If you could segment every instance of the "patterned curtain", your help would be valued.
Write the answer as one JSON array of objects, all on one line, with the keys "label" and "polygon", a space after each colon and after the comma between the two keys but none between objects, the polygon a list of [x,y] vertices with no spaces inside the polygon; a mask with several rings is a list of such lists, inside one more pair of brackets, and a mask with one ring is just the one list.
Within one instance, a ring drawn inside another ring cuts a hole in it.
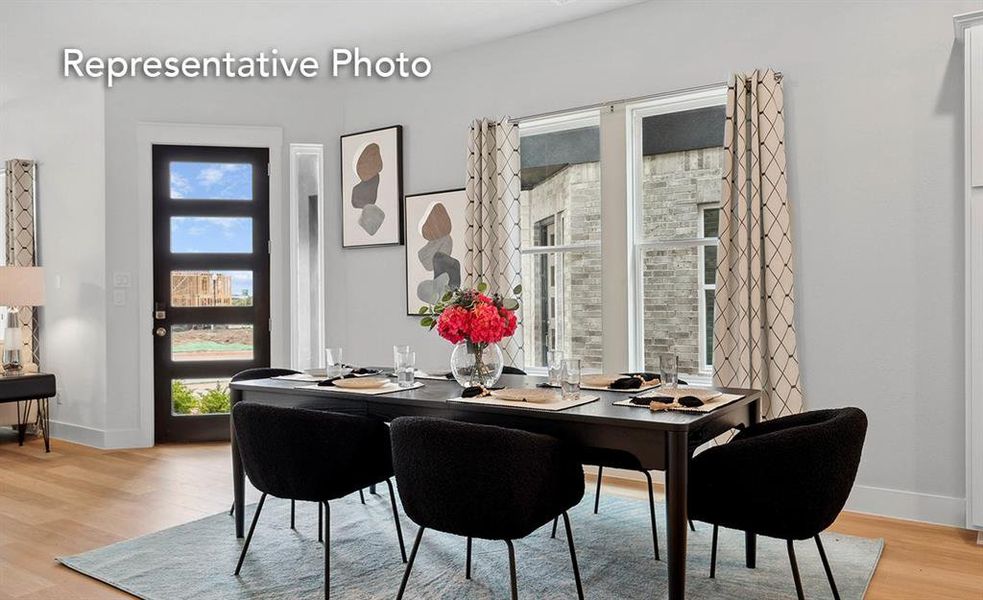
[{"label": "patterned curtain", "polygon": [[[36,166],[34,161],[21,159],[7,160],[5,165],[6,183],[5,190],[6,230],[3,239],[6,264],[13,266],[37,266],[35,198],[36,188]],[[19,313],[22,329],[23,351],[24,363],[32,362],[39,365],[38,323],[35,314],[35,309],[31,307],[21,307]]]},{"label": "patterned curtain", "polygon": [[784,143],[783,92],[780,74],[768,70],[735,75],[729,84],[725,138],[725,159],[720,220],[714,327],[714,381],[716,385],[761,389],[764,395],[762,418],[772,418],[802,411],[802,399],[794,317],[794,268]]},{"label": "patterned curtain", "polygon": [[[23,266],[34,266],[36,262],[35,196],[36,184],[36,164],[31,160],[16,159],[7,161],[4,166],[5,183],[0,208],[4,213],[4,219],[0,219],[4,226],[0,234],[3,258],[0,264]],[[25,363],[39,364],[38,354],[39,350],[37,320],[32,307],[21,307],[19,313],[22,330],[22,355]],[[18,411],[12,402],[0,406],[0,424],[8,425],[18,423]],[[34,407],[23,419],[29,423],[38,416]],[[6,326],[6,318],[0,320],[0,345],[2,345],[3,330]]]},{"label": "patterned curtain", "polygon": [[[519,218],[520,170],[518,125],[504,118],[498,121],[479,119],[472,122],[468,142],[466,192],[468,200],[465,269],[465,286],[472,286],[483,280],[493,292],[507,293],[521,283],[521,266]],[[525,364],[522,343],[521,323],[515,334],[501,344],[506,363],[521,367]]]}]

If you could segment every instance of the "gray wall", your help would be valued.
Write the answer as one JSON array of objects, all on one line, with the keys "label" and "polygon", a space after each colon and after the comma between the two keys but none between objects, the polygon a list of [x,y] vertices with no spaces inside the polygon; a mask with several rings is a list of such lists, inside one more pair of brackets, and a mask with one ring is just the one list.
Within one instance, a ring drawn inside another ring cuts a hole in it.
[{"label": "gray wall", "polygon": [[[957,519],[964,498],[963,261],[961,195],[962,49],[953,49],[952,15],[981,7],[979,2],[789,3],[649,3],[436,58],[434,73],[426,82],[390,83],[357,82],[346,92],[343,129],[350,131],[396,123],[405,125],[405,188],[411,193],[463,185],[466,126],[472,117],[528,114],[724,81],[730,71],[769,65],[785,73],[789,178],[797,250],[799,343],[808,408],[857,405],[869,412],[871,427],[859,480],[858,507],[937,519]],[[371,269],[378,277],[348,278],[348,289],[330,294],[328,313],[345,314],[353,325],[373,320],[390,337],[433,348],[432,339],[399,313],[402,254],[395,248],[345,253],[349,270]],[[341,341],[361,355],[380,360],[388,358],[386,346],[351,331]],[[329,248],[332,260],[342,250]]]}]

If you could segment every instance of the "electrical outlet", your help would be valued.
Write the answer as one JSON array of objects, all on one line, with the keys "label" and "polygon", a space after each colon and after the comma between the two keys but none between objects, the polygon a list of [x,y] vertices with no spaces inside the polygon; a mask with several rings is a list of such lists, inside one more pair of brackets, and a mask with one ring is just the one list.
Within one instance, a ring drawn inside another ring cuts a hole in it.
[{"label": "electrical outlet", "polygon": [[123,289],[117,289],[113,291],[113,304],[116,306],[122,306],[126,305],[126,291]]},{"label": "electrical outlet", "polygon": [[118,288],[129,288],[131,285],[131,277],[129,272],[114,272],[113,277],[113,287]]}]

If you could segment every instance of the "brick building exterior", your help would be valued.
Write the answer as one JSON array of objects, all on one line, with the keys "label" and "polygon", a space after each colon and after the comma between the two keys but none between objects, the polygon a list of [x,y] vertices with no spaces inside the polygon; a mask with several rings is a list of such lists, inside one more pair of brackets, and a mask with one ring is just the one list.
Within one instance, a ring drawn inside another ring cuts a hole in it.
[{"label": "brick building exterior", "polygon": [[[601,343],[600,167],[597,161],[564,166],[521,195],[522,246],[596,244],[598,248],[557,254],[525,254],[523,266],[524,341],[528,365],[544,365],[546,348],[561,346],[567,356],[581,358],[584,368],[601,368]],[[680,372],[697,373],[710,361],[706,340],[711,337],[713,297],[703,284],[714,285],[715,248],[689,247],[669,250],[645,249],[641,255],[644,327],[644,352],[646,368],[658,369],[658,354],[674,350],[679,357]],[[716,236],[716,209],[720,199],[722,148],[710,147],[651,155],[643,157],[641,230],[645,239],[674,240]]]}]

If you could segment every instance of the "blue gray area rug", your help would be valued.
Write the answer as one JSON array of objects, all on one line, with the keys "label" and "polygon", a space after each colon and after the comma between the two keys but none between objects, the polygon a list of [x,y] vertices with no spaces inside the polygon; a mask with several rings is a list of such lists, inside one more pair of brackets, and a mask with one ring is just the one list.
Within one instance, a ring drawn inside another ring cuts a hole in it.
[{"label": "blue gray area rug", "polygon": [[[323,599],[323,546],[318,543],[316,504],[298,503],[296,531],[289,528],[289,502],[272,498],[267,501],[239,578],[233,575],[242,541],[235,538],[232,518],[224,513],[59,560],[68,567],[147,600]],[[647,502],[608,495],[602,498],[600,515],[593,515],[590,496],[570,513],[586,598],[600,599],[666,598],[666,563],[654,561]],[[404,570],[400,557],[387,496],[366,496],[367,505],[360,504],[357,494],[331,503],[331,597],[356,600],[394,598]],[[723,529],[720,533],[716,579],[708,579],[711,527],[697,522],[697,531],[689,534],[687,598],[782,600],[796,597],[784,541],[758,538],[758,569],[744,568],[743,534]],[[508,598],[509,586],[507,550],[504,543],[475,540],[472,580],[464,579],[465,539],[430,531],[424,534],[405,598]],[[551,539],[549,524],[516,544],[519,595],[525,598],[546,599],[577,598],[562,522],[556,539]],[[827,533],[822,537],[843,599],[862,599],[883,549],[883,541]],[[808,599],[832,598],[814,542],[797,542],[796,555]],[[418,529],[403,515],[403,527],[408,553]],[[663,558],[665,550],[664,506],[659,507],[659,529]],[[251,519],[253,507],[247,507],[247,517]]]}]

